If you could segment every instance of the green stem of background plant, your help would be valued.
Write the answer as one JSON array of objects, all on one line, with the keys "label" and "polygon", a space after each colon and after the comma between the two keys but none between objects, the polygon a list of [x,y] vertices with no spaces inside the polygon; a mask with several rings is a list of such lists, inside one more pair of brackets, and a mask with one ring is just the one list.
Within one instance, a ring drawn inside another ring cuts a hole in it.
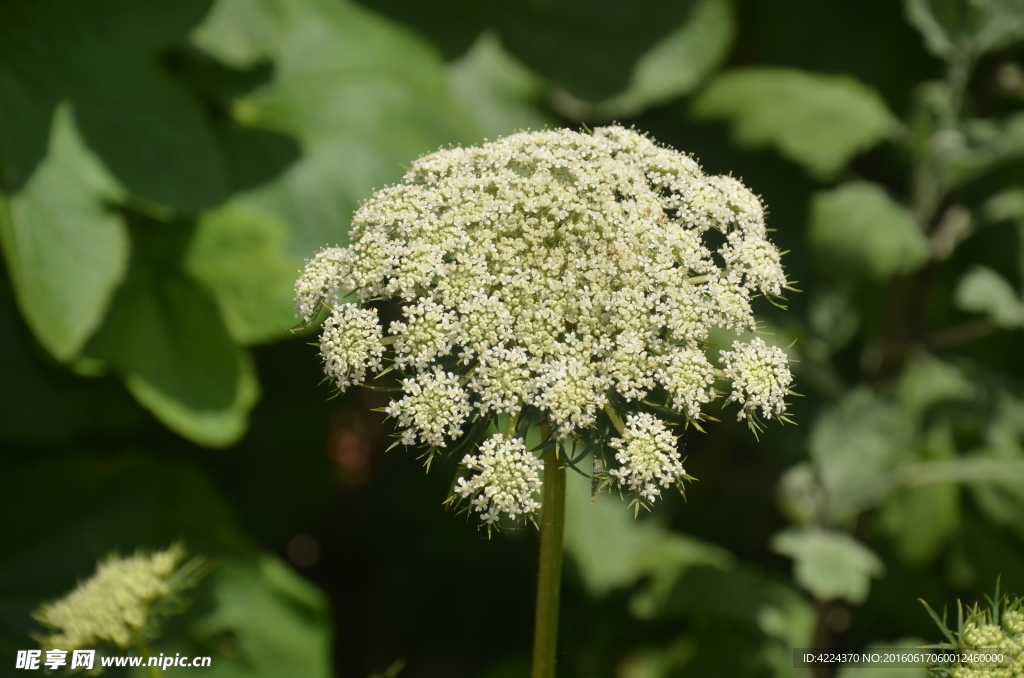
[{"label": "green stem of background plant", "polygon": [[149,661],[151,654],[145,643],[141,640],[136,640],[135,644],[135,648],[137,652],[143,660],[146,670],[147,675],[151,678],[160,678],[160,667],[149,665]]},{"label": "green stem of background plant", "polygon": [[[563,555],[562,550],[564,528],[566,475],[564,461],[559,458],[557,446],[548,450],[545,459],[540,544],[539,573],[535,622],[532,670],[532,678],[555,678],[555,672],[561,577]],[[546,443],[551,436],[546,421],[542,427],[543,438]]]}]

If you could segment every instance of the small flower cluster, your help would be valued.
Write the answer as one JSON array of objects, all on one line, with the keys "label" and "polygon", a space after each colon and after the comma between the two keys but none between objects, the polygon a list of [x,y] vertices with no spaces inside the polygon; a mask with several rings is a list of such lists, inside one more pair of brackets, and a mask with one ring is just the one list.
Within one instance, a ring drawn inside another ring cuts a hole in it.
[{"label": "small flower cluster", "polygon": [[[1024,600],[1018,599],[1011,600],[1008,596],[1000,597],[997,587],[996,595],[989,599],[992,606],[988,609],[981,609],[977,606],[966,610],[966,617],[959,632],[949,630],[938,616],[928,608],[934,620],[953,643],[944,647],[968,655],[963,661],[936,668],[934,672],[938,675],[953,678],[1021,678],[1024,674],[1024,614],[1021,610]],[[980,661],[995,658],[997,661]],[[1002,661],[998,660],[998,655],[1002,655]]]},{"label": "small flower cluster", "polygon": [[725,367],[724,373],[734,384],[728,402],[737,401],[742,405],[738,417],[745,418],[749,413],[754,415],[759,407],[766,420],[783,414],[786,406],[785,399],[792,381],[786,354],[780,348],[767,345],[762,338],[756,337],[748,344],[733,342],[732,351],[721,351],[720,355]]},{"label": "small flower cluster", "polygon": [[474,511],[480,514],[481,521],[489,525],[498,521],[502,513],[513,519],[522,516],[530,516],[540,509],[540,504],[534,498],[541,488],[540,469],[543,463],[526,449],[524,441],[516,438],[508,439],[498,433],[480,444],[478,455],[467,455],[462,462],[466,468],[477,472],[468,479],[460,477],[455,488],[455,494],[462,499],[469,499]]},{"label": "small flower cluster", "polygon": [[628,416],[622,436],[611,441],[610,446],[617,451],[615,457],[621,468],[609,470],[609,475],[617,479],[621,486],[632,492],[640,499],[647,502],[654,502],[661,493],[660,487],[680,486],[683,479],[687,477],[676,448],[676,439],[661,420],[647,413]]},{"label": "small flower cluster", "polygon": [[[777,248],[768,240],[762,201],[733,177],[705,175],[693,159],[626,128],[611,126],[584,133],[560,130],[516,134],[478,147],[445,149],[416,160],[400,184],[379,191],[355,213],[348,247],[326,249],[310,262],[296,286],[296,313],[311,322],[325,306],[332,309],[320,346],[326,371],[342,391],[379,369],[384,348],[391,345],[394,367],[404,372],[403,395],[385,410],[405,429],[400,442],[441,447],[460,434],[470,412],[517,417],[525,408],[545,420],[559,440],[594,429],[603,411],[614,403],[639,403],[655,395],[694,424],[702,419],[702,408],[716,398],[715,377],[732,379],[732,400],[741,403],[739,419],[782,415],[791,378],[784,353],[757,339],[722,353],[725,372],[716,371],[707,356],[709,332],[714,326],[741,333],[758,329],[750,301],[757,295],[779,296],[788,285]],[[389,299],[404,316],[389,325],[386,338],[369,303]],[[639,417],[654,448],[673,458],[655,416]],[[340,294],[353,294],[364,309],[337,303]],[[634,478],[632,470],[619,478],[628,485]],[[623,451],[640,443],[620,440]]]},{"label": "small flower cluster", "polygon": [[[182,570],[181,563],[186,554],[182,546],[175,544],[166,550],[149,554],[139,552],[127,558],[112,556],[100,562],[94,575],[61,599],[41,606],[33,615],[36,620],[57,632],[42,640],[45,646],[73,649],[88,648],[107,643],[125,649],[146,638],[154,606],[157,602],[175,594],[183,585],[195,583],[187,577],[176,577]],[[191,561],[190,572],[198,566],[198,561]]]},{"label": "small flower cluster", "polygon": [[996,650],[1006,658],[1001,662],[982,662],[964,661],[951,666],[947,674],[952,678],[1020,678],[1024,672],[1024,615],[1016,609],[1003,613],[1002,624],[992,623],[991,619],[985,617],[966,622],[960,637],[960,650],[969,653],[975,653],[980,656],[998,654],[990,651]]}]

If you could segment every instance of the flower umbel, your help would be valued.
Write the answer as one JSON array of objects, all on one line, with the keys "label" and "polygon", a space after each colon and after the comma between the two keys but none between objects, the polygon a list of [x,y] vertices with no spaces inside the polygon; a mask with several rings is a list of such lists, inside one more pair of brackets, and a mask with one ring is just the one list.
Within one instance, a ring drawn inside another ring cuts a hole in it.
[{"label": "flower umbel", "polygon": [[470,500],[473,511],[479,513],[482,521],[489,525],[497,522],[502,513],[513,519],[523,516],[531,517],[542,507],[535,497],[541,488],[540,470],[543,462],[526,450],[524,441],[516,438],[508,439],[498,433],[481,444],[477,455],[467,455],[461,463],[468,469],[476,472],[467,479],[460,477],[454,491],[458,498]]},{"label": "flower umbel", "polygon": [[661,487],[680,486],[687,477],[676,448],[676,439],[661,420],[647,412],[628,416],[622,437],[611,440],[610,447],[616,450],[615,459],[621,464],[620,468],[610,470],[609,475],[615,479],[619,485],[634,494],[637,510],[642,502],[654,502],[661,493]]},{"label": "flower umbel", "polygon": [[125,558],[110,556],[98,564],[95,574],[61,599],[43,605],[32,615],[36,620],[55,631],[51,636],[39,639],[45,646],[71,649],[88,648],[107,643],[123,648],[131,647],[153,635],[158,615],[170,611],[166,603],[179,603],[175,599],[180,592],[195,585],[206,572],[206,560],[197,557],[184,564],[185,549],[176,543],[166,550],[148,554],[141,552]]},{"label": "flower umbel", "polygon": [[[401,443],[443,448],[464,434],[464,425],[474,410],[483,423],[471,444],[478,445],[497,415],[550,425],[555,440],[581,439],[591,451],[608,435],[608,407],[634,422],[632,437],[619,452],[639,465],[642,431],[660,461],[643,462],[661,470],[634,489],[649,501],[683,476],[673,437],[657,427],[664,418],[678,417],[696,425],[717,394],[713,386],[717,372],[708,356],[708,333],[714,326],[737,332],[757,331],[752,305],[755,295],[778,297],[788,285],[777,247],[768,239],[762,202],[736,178],[706,175],[693,159],[623,127],[611,126],[584,133],[560,130],[516,134],[478,147],[444,149],[415,160],[400,184],[380,190],[355,213],[347,247],[326,249],[309,263],[297,285],[297,314],[310,321],[324,305],[332,309],[320,346],[327,372],[342,391],[377,371],[386,346],[406,394],[385,409],[403,429]],[[721,355],[743,418],[782,417],[790,381],[785,354],[758,338]],[[627,486],[645,477],[641,467],[622,467],[619,477]],[[386,338],[376,314],[386,308],[402,317],[388,325]],[[339,293],[354,295],[360,307],[338,303]]]}]

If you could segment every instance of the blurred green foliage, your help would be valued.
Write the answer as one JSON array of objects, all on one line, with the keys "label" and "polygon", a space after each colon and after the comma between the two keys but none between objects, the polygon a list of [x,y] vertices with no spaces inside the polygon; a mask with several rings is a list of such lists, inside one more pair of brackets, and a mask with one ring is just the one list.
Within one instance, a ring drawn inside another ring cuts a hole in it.
[{"label": "blurred green foliage", "polygon": [[344,245],[351,211],[375,189],[397,180],[409,160],[447,144],[470,144],[523,128],[625,121],[698,158],[711,173],[735,173],[764,198],[789,270],[804,291],[770,316],[770,329],[797,361],[796,427],[771,427],[758,444],[733,421],[684,437],[687,471],[699,479],[686,495],[637,520],[615,502],[590,502],[584,480],[571,485],[561,671],[566,676],[645,678],[676,676],[794,676],[789,647],[890,645],[935,635],[915,598],[939,606],[987,592],[998,575],[1009,591],[1024,591],[1024,5],[1020,0],[793,1],[739,0],[636,1],[234,0],[11,0],[0,5],[0,396],[0,676],[12,672],[14,652],[32,646],[30,610],[74,586],[108,552],[160,547],[177,539],[222,563],[153,650],[214,657],[211,676],[525,676],[536,543],[532,531],[505,531],[492,540],[442,507],[457,459],[440,459],[427,477],[415,460],[386,448],[381,394],[363,390],[329,401],[312,348],[290,334],[292,285],[304,260],[325,244]]}]

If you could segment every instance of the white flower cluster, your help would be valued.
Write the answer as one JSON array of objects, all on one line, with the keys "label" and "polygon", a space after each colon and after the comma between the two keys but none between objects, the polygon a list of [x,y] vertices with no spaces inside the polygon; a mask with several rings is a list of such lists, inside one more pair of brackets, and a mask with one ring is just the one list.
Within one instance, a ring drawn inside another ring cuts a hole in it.
[{"label": "white flower cluster", "polygon": [[384,347],[381,343],[382,333],[376,309],[371,308],[363,309],[353,304],[342,304],[334,307],[330,316],[325,321],[320,343],[320,351],[324,364],[324,370],[342,392],[352,385],[364,382],[367,370],[380,371]]},{"label": "white flower cluster", "polygon": [[501,514],[506,514],[512,519],[533,514],[542,507],[535,497],[542,487],[539,472],[543,462],[527,451],[523,439],[506,439],[502,434],[497,434],[480,444],[478,455],[467,455],[463,461],[464,467],[477,472],[468,479],[460,477],[454,493],[464,499],[471,498],[472,509],[479,513],[482,521],[490,525],[499,520]]},{"label": "white flower cluster", "polygon": [[469,395],[461,385],[458,377],[435,366],[432,371],[420,373],[414,378],[403,379],[402,384],[406,396],[390,403],[385,410],[388,415],[397,418],[399,426],[406,427],[401,441],[406,445],[412,445],[418,442],[429,446],[446,447],[446,437],[454,439],[462,434],[462,426],[472,411],[469,401]]},{"label": "white flower cluster", "polygon": [[[459,434],[470,410],[516,416],[525,405],[539,409],[557,437],[564,438],[593,425],[614,394],[636,403],[663,387],[673,407],[695,422],[716,394],[712,386],[716,373],[705,354],[709,329],[757,331],[750,300],[757,295],[779,296],[787,284],[778,249],[768,240],[762,201],[733,177],[705,175],[693,159],[623,127],[610,126],[587,133],[559,130],[515,134],[478,147],[445,149],[417,159],[400,184],[379,191],[355,213],[348,247],[326,249],[310,262],[297,285],[297,313],[310,321],[324,305],[336,308],[338,293],[354,294],[361,304],[385,298],[401,308],[404,318],[389,325],[387,337],[369,324],[371,315],[336,309],[321,342],[326,366],[340,389],[357,384],[378,367],[382,347],[392,345],[395,366],[414,375],[402,382],[406,395],[386,408],[403,428],[402,443],[439,446]],[[778,416],[790,381],[784,354],[763,349],[725,353],[743,419],[756,407]],[[644,417],[651,440],[662,440],[654,419]]]},{"label": "white flower cluster", "polygon": [[110,557],[99,563],[95,574],[61,599],[44,605],[33,615],[35,619],[58,632],[46,639],[46,646],[72,649],[93,647],[108,642],[123,648],[131,647],[145,629],[153,602],[173,592],[169,580],[185,556],[182,546],[175,545],[166,550],[151,554],[138,553],[126,558]]},{"label": "white flower cluster", "polygon": [[783,414],[786,406],[785,399],[793,379],[788,367],[787,355],[780,348],[767,345],[761,337],[756,337],[748,344],[733,342],[732,351],[721,351],[720,355],[725,368],[723,373],[733,382],[733,389],[728,401],[738,401],[742,406],[738,416],[742,419],[749,413],[761,408],[761,415],[768,419]]},{"label": "white flower cluster", "polygon": [[660,487],[669,487],[680,483],[685,478],[685,472],[676,447],[676,439],[661,420],[647,412],[628,416],[622,438],[613,438],[609,445],[617,451],[615,457],[621,468],[609,470],[609,474],[617,480],[619,484],[648,502],[653,502],[661,493]]}]

